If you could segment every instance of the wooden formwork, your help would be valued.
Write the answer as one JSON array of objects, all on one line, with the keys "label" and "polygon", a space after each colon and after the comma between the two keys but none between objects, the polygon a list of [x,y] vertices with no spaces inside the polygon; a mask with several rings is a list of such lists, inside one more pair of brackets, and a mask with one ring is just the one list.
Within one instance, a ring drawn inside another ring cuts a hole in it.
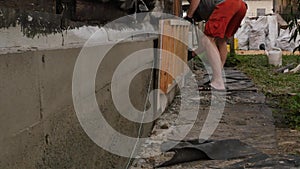
[{"label": "wooden formwork", "polygon": [[[189,27],[190,23],[186,21],[175,19],[166,19],[160,21],[160,32],[161,34],[159,38],[159,43],[161,51],[160,54],[160,73],[159,84],[160,88],[164,93],[168,93],[176,84],[176,81],[181,81],[186,70],[184,68],[184,64],[187,64],[188,36]],[[180,59],[184,62],[180,62],[179,60]]]}]

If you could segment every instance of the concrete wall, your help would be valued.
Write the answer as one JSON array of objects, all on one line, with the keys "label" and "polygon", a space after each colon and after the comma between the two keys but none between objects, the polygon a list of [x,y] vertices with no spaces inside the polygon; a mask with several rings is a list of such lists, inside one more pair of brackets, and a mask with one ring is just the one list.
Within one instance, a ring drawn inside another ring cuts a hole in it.
[{"label": "concrete wall", "polygon": [[[72,99],[72,77],[74,65],[81,48],[73,48],[71,49],[63,49],[5,54],[0,55],[0,134],[0,168],[5,169],[36,168],[40,169],[47,168],[86,168],[90,169],[97,168],[105,169],[118,168],[123,168],[128,159],[111,154],[105,151],[92,142],[82,129],[79,123],[74,110]],[[114,70],[121,61],[129,54],[135,51],[145,48],[153,48],[153,40],[146,40],[144,41],[127,42],[119,44],[106,56],[99,69],[96,81],[97,99],[98,103],[103,109],[102,113],[113,127],[120,132],[131,136],[136,137],[139,124],[131,122],[119,115],[112,103],[110,89],[110,81]],[[150,71],[144,71],[134,78],[130,86],[136,90],[131,90],[130,97],[137,108],[142,109],[145,101],[146,93],[151,74]],[[126,75],[132,73],[137,67],[132,65],[141,65],[152,64],[153,60],[153,53],[149,53],[149,56],[141,56],[142,59],[138,60],[139,64],[128,65],[129,67],[128,72],[124,72]],[[150,131],[152,123],[144,126],[144,136]],[[97,46],[97,48],[106,48],[106,45]]]}]

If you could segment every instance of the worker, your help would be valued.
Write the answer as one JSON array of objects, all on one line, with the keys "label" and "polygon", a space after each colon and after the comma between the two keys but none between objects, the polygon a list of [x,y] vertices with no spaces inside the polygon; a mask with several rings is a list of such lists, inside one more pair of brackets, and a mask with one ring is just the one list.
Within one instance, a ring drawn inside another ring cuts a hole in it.
[{"label": "worker", "polygon": [[226,60],[227,56],[227,39],[231,38],[235,34],[241,23],[246,13],[247,9],[246,3],[242,0],[190,0],[190,6],[188,10],[187,15],[185,19],[191,22],[193,20],[206,20],[204,32],[205,36],[201,38],[201,44],[204,48],[207,53],[207,57],[210,65],[212,69],[212,78],[210,83],[199,88],[199,90],[211,90],[222,91],[226,90],[225,87],[224,81],[222,77],[222,70]]}]

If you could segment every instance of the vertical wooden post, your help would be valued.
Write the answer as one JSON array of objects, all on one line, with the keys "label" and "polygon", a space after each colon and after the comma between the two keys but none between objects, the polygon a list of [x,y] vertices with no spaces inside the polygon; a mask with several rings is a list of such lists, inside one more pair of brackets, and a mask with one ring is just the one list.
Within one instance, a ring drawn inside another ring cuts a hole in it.
[{"label": "vertical wooden post", "polygon": [[173,14],[176,16],[181,17],[182,15],[182,0],[173,0]]}]

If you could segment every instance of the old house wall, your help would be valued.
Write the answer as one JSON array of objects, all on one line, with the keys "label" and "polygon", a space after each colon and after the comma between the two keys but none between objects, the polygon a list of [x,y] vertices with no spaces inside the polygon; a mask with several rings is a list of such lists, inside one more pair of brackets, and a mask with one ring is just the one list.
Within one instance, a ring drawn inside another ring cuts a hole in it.
[{"label": "old house wall", "polygon": [[251,17],[257,17],[259,14],[259,10],[264,11],[265,14],[269,14],[273,13],[272,8],[273,10],[273,1],[271,0],[248,0],[244,1],[246,2],[248,6],[248,10],[247,11],[246,16]]}]

